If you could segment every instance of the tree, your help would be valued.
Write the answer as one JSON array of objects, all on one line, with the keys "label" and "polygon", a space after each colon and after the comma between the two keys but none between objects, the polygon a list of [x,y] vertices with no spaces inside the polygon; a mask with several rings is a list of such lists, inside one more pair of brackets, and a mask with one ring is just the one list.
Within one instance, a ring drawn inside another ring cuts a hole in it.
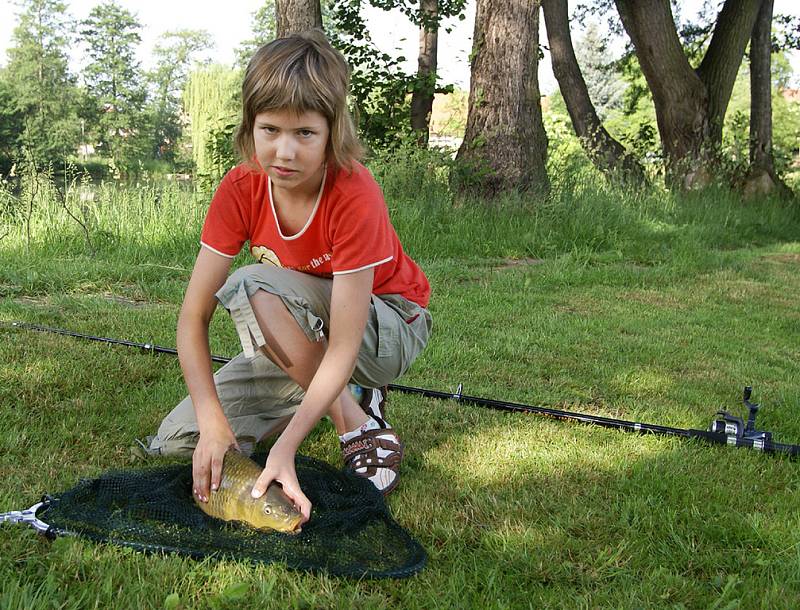
[{"label": "tree", "polygon": [[199,53],[209,49],[213,46],[210,34],[204,30],[179,30],[162,34],[153,51],[156,62],[156,69],[148,76],[154,89],[153,124],[153,151],[156,156],[170,161],[174,159],[175,147],[181,136],[181,121],[180,117],[182,92],[186,85],[189,72]]},{"label": "tree", "polygon": [[686,188],[703,187],[711,181],[722,134],[722,127],[732,88],[762,0],[726,0],[718,16],[712,37],[700,65],[693,69],[681,44],[670,7],[670,0],[614,0],[623,24],[634,46],[639,63],[653,97],[660,136],[667,163],[667,181],[670,186]]},{"label": "tree", "polygon": [[14,147],[18,156],[20,147],[24,146],[39,165],[59,160],[75,152],[80,135],[76,106],[77,90],[74,77],[69,72],[66,51],[71,45],[71,25],[64,3],[57,0],[28,0],[20,5],[23,9],[12,37],[13,46],[8,50],[9,62],[6,69],[7,85],[4,115],[20,122]]},{"label": "tree", "polygon": [[333,46],[342,53],[352,69],[350,86],[351,102],[358,124],[359,136],[368,147],[378,148],[394,145],[403,140],[401,136],[408,133],[408,94],[412,87],[412,78],[403,71],[401,64],[406,58],[402,56],[394,58],[378,49],[371,39],[361,11],[362,0],[336,0],[330,4],[330,13],[326,33]]},{"label": "tree", "polygon": [[457,180],[461,189],[476,189],[489,197],[508,190],[550,190],[545,167],[547,140],[543,125],[537,74],[538,60],[538,26],[539,0],[527,2],[509,2],[502,0],[477,0],[473,42],[470,89],[466,130],[464,140],[457,154],[457,159],[465,170]]},{"label": "tree", "polygon": [[237,57],[237,66],[246,67],[256,50],[276,37],[277,28],[276,23],[276,9],[275,0],[266,0],[259,9],[252,14],[253,25],[251,29],[253,35],[250,39],[243,41],[237,49],[236,53]]},{"label": "tree", "polygon": [[452,93],[452,86],[437,88],[438,40],[439,29],[442,19],[458,16],[462,21],[466,0],[420,0],[418,7],[416,0],[371,0],[373,4],[382,8],[400,8],[419,29],[418,69],[415,78],[411,80],[412,92],[410,115],[411,128],[417,135],[417,141],[420,146],[427,146],[429,136],[430,120],[435,93]]},{"label": "tree", "polygon": [[135,50],[140,41],[139,31],[141,27],[135,16],[112,0],[94,7],[85,21],[81,33],[87,46],[90,60],[84,72],[86,86],[95,103],[97,135],[100,145],[119,167],[129,166],[142,151],[142,143],[146,137],[142,123],[146,93]]},{"label": "tree", "polygon": [[[622,109],[626,85],[623,79],[615,73],[616,63],[609,52],[606,43],[597,24],[593,22],[587,26],[583,35],[578,41],[575,50],[575,55],[586,84],[591,100],[600,119],[604,121],[611,113]],[[543,4],[543,11],[546,10]]]},{"label": "tree", "polygon": [[190,73],[183,96],[183,103],[185,111],[189,118],[188,130],[191,137],[191,147],[196,170],[196,175],[202,188],[212,189],[216,186],[227,170],[235,165],[236,159],[233,149],[233,133],[240,117],[241,107],[240,91],[241,83],[241,75],[239,71],[219,64],[212,64],[195,70]]},{"label": "tree", "polygon": [[750,91],[751,95],[750,114],[750,160],[751,168],[744,187],[745,195],[767,194],[776,190],[785,195],[790,193],[787,186],[782,182],[775,172],[772,142],[772,94],[771,61],[772,48],[771,31],[773,11],[773,0],[763,0],[752,34],[750,49]]},{"label": "tree", "polygon": [[322,14],[320,0],[276,0],[276,29],[278,37],[284,37],[290,34],[316,28],[323,29]]},{"label": "tree", "polygon": [[415,84],[412,94],[410,116],[411,127],[417,134],[418,143],[423,146],[427,146],[429,134],[429,123],[433,104],[437,73],[438,49],[439,6],[438,0],[420,0],[420,6],[419,10],[421,19],[419,38],[419,44],[418,67]]},{"label": "tree", "polygon": [[639,181],[644,181],[644,171],[640,164],[629,154],[622,145],[610,135],[603,125],[590,97],[588,88],[580,68],[574,51],[570,33],[567,0],[543,0],[542,4],[554,73],[556,77],[575,131],[586,153],[598,169],[603,173],[619,175]]},{"label": "tree", "polygon": [[8,172],[19,155],[18,144],[19,135],[24,132],[24,118],[17,105],[13,86],[8,77],[6,70],[0,70],[0,173],[4,174]]}]

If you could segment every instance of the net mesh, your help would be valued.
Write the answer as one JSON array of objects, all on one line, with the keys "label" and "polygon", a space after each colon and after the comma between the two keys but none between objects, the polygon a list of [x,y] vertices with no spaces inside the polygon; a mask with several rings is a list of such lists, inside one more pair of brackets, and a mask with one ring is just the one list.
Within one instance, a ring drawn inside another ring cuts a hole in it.
[{"label": "net mesh", "polygon": [[[422,569],[427,557],[423,548],[390,515],[382,495],[368,481],[349,472],[336,470],[324,462],[305,456],[296,456],[296,470],[301,486],[313,505],[311,518],[298,534],[256,530],[237,523],[225,522],[206,515],[193,503],[191,464],[171,465],[143,470],[108,472],[97,478],[82,481],[73,488],[48,501],[38,517],[50,525],[53,535],[72,535],[147,551],[173,552],[198,558],[210,556],[249,560],[266,563],[281,562],[290,568],[308,571],[323,571],[333,575],[374,578],[400,578],[410,576]],[[263,466],[266,455],[256,455],[253,459]]]}]

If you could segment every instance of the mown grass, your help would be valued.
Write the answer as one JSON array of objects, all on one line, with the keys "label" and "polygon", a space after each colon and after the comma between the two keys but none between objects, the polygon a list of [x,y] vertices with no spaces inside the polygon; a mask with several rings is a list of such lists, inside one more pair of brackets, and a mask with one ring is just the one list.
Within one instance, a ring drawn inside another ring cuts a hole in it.
[{"label": "mown grass", "polygon": [[[49,543],[23,527],[0,527],[0,607],[402,608],[792,608],[800,605],[800,513],[796,510],[800,472],[795,461],[745,451],[495,412],[449,402],[392,394],[391,419],[408,445],[401,486],[388,500],[394,515],[429,550],[429,566],[418,576],[402,581],[353,581],[231,561],[195,561],[173,556],[147,555],[69,538]],[[389,161],[374,167],[386,190],[393,218],[407,250],[422,263],[433,285],[434,338],[402,383],[468,393],[675,426],[705,428],[719,407],[739,411],[742,385],[754,385],[754,399],[763,403],[759,427],[774,431],[777,441],[800,442],[800,217],[795,206],[766,201],[746,205],[722,191],[680,198],[654,189],[626,193],[575,173],[558,177],[554,196],[542,204],[514,196],[493,207],[451,197],[437,168],[409,170],[412,159],[392,174]],[[112,187],[90,204],[92,247],[55,201],[36,208],[30,244],[19,220],[7,223],[8,236],[0,243],[0,321],[22,320],[139,341],[173,345],[176,315],[197,245],[204,198],[174,186],[141,185],[137,196]],[[175,358],[0,327],[0,511],[29,506],[43,494],[68,489],[80,478],[128,465],[132,439],[149,434],[185,391]],[[324,422],[300,451],[338,464],[338,449],[330,426]],[[238,345],[231,323],[219,312],[212,322],[212,350],[231,356]]]}]

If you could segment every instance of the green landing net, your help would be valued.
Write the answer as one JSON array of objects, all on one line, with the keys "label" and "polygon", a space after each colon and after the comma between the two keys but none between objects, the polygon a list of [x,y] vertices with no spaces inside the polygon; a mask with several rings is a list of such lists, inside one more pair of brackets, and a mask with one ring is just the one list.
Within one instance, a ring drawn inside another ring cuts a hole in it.
[{"label": "green landing net", "polygon": [[[281,562],[293,569],[359,578],[401,578],[411,576],[422,569],[427,559],[424,549],[390,515],[382,495],[366,480],[346,471],[338,471],[322,461],[297,455],[296,470],[301,486],[313,505],[311,520],[296,534],[256,530],[240,524],[221,521],[204,514],[193,502],[191,465],[170,465],[142,470],[108,472],[95,479],[84,480],[70,490],[46,500],[35,516],[47,524],[49,535],[71,535],[143,551],[175,553],[196,558],[212,557],[245,560],[264,563]],[[263,466],[266,455],[258,455],[253,458]]]}]

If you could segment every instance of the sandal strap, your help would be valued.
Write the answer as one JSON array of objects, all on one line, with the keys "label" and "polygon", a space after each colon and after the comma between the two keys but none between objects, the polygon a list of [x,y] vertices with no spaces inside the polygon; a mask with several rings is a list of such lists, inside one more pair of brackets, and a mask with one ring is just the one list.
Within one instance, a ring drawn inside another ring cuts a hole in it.
[{"label": "sandal strap", "polygon": [[[363,388],[363,394],[361,399],[359,405],[364,412],[375,419],[380,423],[382,428],[387,428],[385,423],[387,402],[388,386],[383,386],[379,388]],[[372,410],[371,406],[372,399],[375,392],[380,392],[381,398],[377,407],[377,413]]]},{"label": "sandal strap", "polygon": [[[403,445],[396,433],[390,429],[378,429],[365,432],[341,445],[343,457],[346,465],[353,469],[366,468],[374,474],[374,468],[387,468],[394,469],[401,463],[403,452]],[[383,458],[379,457],[377,452],[378,448],[393,452]],[[379,438],[389,436],[394,438]]]}]

